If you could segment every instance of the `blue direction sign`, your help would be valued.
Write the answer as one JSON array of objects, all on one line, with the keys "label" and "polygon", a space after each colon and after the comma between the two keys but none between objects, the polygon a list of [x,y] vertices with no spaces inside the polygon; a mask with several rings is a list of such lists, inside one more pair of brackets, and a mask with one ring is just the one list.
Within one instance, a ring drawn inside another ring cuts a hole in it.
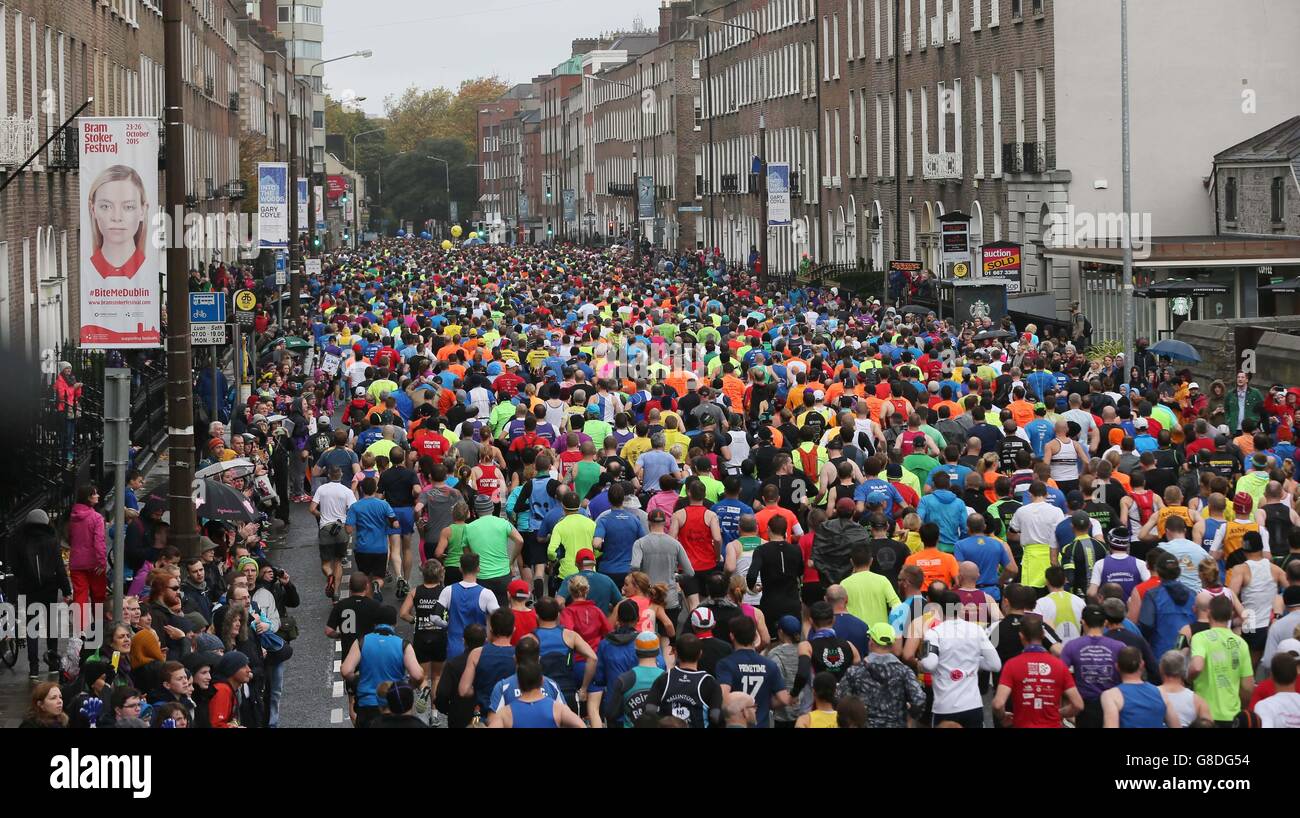
[{"label": "blue direction sign", "polygon": [[189,294],[190,312],[190,324],[201,323],[209,323],[224,324],[226,320],[226,306],[224,293],[196,292]]}]

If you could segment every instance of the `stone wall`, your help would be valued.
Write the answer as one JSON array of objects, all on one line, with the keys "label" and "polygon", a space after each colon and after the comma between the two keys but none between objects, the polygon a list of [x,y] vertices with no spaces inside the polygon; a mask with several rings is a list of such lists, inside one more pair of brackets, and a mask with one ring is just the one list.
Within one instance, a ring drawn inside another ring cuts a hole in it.
[{"label": "stone wall", "polygon": [[1217,379],[1229,380],[1244,367],[1254,371],[1256,384],[1283,383],[1289,385],[1300,384],[1300,316],[1274,316],[1257,318],[1183,322],[1173,337],[1193,346],[1202,358],[1201,363],[1189,366],[1193,375],[1208,391],[1208,382]]}]

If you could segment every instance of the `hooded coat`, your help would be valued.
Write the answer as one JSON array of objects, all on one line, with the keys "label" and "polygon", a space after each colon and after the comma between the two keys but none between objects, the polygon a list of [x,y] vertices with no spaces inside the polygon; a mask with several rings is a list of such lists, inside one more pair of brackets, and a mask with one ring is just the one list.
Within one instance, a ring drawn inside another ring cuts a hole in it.
[{"label": "hooded coat", "polygon": [[939,542],[952,545],[966,536],[968,510],[964,502],[948,489],[939,489],[922,498],[917,511],[923,522],[932,522],[938,524],[940,531]]},{"label": "hooded coat", "polygon": [[36,601],[55,601],[60,591],[65,596],[71,596],[72,591],[56,533],[50,524],[28,521],[17,530],[9,559],[14,569],[17,593]]},{"label": "hooded coat", "polygon": [[1194,606],[1194,596],[1189,588],[1177,579],[1162,581],[1159,586],[1147,592],[1143,599],[1137,624],[1152,648],[1153,654],[1158,657],[1175,647],[1181,628],[1196,621]]},{"label": "hooded coat", "polygon": [[104,517],[88,505],[80,503],[74,505],[70,514],[67,530],[70,552],[68,569],[72,571],[90,571],[107,566],[106,541],[106,529]]}]

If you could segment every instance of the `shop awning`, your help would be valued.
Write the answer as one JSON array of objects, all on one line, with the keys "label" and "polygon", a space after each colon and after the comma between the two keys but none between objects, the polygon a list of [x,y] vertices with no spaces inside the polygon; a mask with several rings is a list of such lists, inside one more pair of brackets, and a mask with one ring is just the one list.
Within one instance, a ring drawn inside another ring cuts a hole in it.
[{"label": "shop awning", "polygon": [[[1199,268],[1300,265],[1300,240],[1245,236],[1174,236],[1152,238],[1140,246],[1135,245],[1134,266],[1140,268]],[[1067,247],[1044,247],[1043,255],[1051,258],[1118,266],[1123,264],[1123,250],[1116,241],[1109,244],[1093,243]]]},{"label": "shop awning", "polygon": [[1196,297],[1226,294],[1230,289],[1225,285],[1216,283],[1186,279],[1173,279],[1134,289],[1135,297],[1152,298]]}]

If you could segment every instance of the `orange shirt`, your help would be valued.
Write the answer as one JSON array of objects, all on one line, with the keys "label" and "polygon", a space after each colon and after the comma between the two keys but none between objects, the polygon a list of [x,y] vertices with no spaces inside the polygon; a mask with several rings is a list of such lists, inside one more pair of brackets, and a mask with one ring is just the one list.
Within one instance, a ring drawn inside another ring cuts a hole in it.
[{"label": "orange shirt", "polygon": [[770,539],[768,525],[771,519],[778,516],[786,520],[787,541],[795,542],[795,536],[794,532],[797,525],[797,518],[792,512],[778,505],[773,506],[766,507],[756,513],[755,517],[757,524],[759,537],[766,541]]},{"label": "orange shirt", "polygon": [[1007,407],[1011,414],[1017,426],[1022,428],[1034,420],[1034,405],[1026,400],[1012,401]]},{"label": "orange shirt", "polygon": [[722,379],[723,383],[722,388],[723,393],[729,398],[733,412],[740,412],[743,408],[745,388],[745,383],[733,375],[724,375]]},{"label": "orange shirt", "polygon": [[944,401],[940,400],[934,408],[937,413],[939,407],[947,406],[949,408],[950,418],[954,418],[965,412],[964,408],[958,403],[954,401]]},{"label": "orange shirt", "polygon": [[951,588],[955,588],[956,579],[958,574],[958,565],[953,555],[943,552],[936,548],[925,548],[908,556],[905,561],[905,565],[915,565],[922,569],[924,576],[922,591],[927,590],[932,581],[939,580],[944,582]]}]

